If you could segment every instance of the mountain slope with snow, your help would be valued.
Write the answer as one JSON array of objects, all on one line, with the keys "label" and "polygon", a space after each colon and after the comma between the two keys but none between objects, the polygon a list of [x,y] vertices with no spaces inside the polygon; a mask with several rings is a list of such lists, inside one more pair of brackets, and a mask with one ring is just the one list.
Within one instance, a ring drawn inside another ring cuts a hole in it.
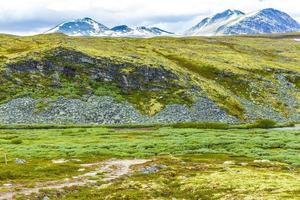
[{"label": "mountain slope with snow", "polygon": [[146,37],[165,36],[170,36],[175,34],[158,28],[156,27],[148,27],[142,26],[134,28],[131,28],[125,25],[120,25],[122,26],[117,26],[111,29],[113,32],[109,35],[107,36],[124,37]]},{"label": "mountain slope with snow", "polygon": [[74,20],[73,21],[65,22],[53,28],[45,33],[63,33],[70,36],[97,36],[120,37],[147,37],[164,36],[173,35],[175,34],[155,27],[150,27],[140,26],[142,27],[131,28],[126,25],[122,25],[114,27],[110,29],[104,25],[90,18],[86,18]]},{"label": "mountain slope with snow", "polygon": [[206,18],[204,19],[198,24],[187,31],[186,30],[185,35],[212,35],[217,34],[217,31],[219,27],[224,27],[232,22],[238,18],[245,15],[243,12],[236,10],[226,10],[225,12],[219,13],[214,16],[210,18]]},{"label": "mountain slope with snow", "polygon": [[278,10],[268,8],[260,11],[247,14],[244,14],[243,12],[235,10],[227,10],[214,16],[210,18],[206,18],[200,22],[200,23],[188,30],[185,34],[194,36],[197,35],[207,35],[205,36],[214,35],[229,35],[252,34],[280,33],[295,32],[300,30],[300,24],[287,14]]},{"label": "mountain slope with snow", "polygon": [[47,33],[57,33],[55,32],[62,33],[72,36],[88,36],[105,35],[110,33],[108,32],[111,32],[109,28],[102,24],[95,21],[95,20],[85,17],[87,18],[78,19],[71,21],[62,23],[46,32]]}]

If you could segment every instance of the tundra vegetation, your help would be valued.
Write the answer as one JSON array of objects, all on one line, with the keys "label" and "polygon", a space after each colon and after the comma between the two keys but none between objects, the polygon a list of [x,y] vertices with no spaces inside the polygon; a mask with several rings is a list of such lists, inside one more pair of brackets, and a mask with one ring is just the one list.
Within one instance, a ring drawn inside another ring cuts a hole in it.
[{"label": "tundra vegetation", "polygon": [[[299,183],[300,173],[299,169],[300,163],[299,153],[300,145],[300,132],[296,130],[281,130],[248,128],[254,125],[245,125],[238,127],[222,127],[218,123],[213,130],[211,122],[208,129],[203,129],[203,122],[200,128],[189,128],[176,124],[177,128],[166,126],[132,126],[100,127],[94,126],[70,127],[64,126],[34,127],[3,127],[0,131],[0,155],[7,154],[8,164],[4,164],[4,159],[0,161],[0,194],[4,194],[10,191],[21,191],[25,188],[33,189],[43,184],[59,183],[66,180],[70,181],[75,177],[93,171],[95,167],[87,168],[82,172],[83,164],[101,162],[113,159],[124,160],[137,159],[146,159],[150,161],[137,165],[131,166],[132,172],[111,181],[105,181],[105,172],[98,173],[90,178],[94,184],[68,186],[58,189],[52,188],[40,189],[39,193],[25,194],[16,194],[15,199],[40,199],[46,196],[51,199],[169,199],[173,198],[181,199],[296,199],[300,197],[300,187]],[[156,171],[147,173],[142,173],[141,169],[154,166],[164,166]],[[24,163],[17,163],[15,159],[27,161]],[[11,184],[8,188],[7,184]]]}]

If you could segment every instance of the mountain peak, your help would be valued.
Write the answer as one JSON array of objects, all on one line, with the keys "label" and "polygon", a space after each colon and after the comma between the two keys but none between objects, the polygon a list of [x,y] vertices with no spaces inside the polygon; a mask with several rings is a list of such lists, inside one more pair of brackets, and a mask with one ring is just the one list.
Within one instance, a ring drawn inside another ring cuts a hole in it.
[{"label": "mountain peak", "polygon": [[211,18],[211,21],[215,21],[219,19],[231,17],[233,15],[237,15],[237,16],[246,14],[238,10],[234,10],[228,9],[223,12],[219,13],[218,13]]},{"label": "mountain peak", "polygon": [[132,31],[133,29],[129,27],[126,25],[118,25],[120,26],[116,26],[111,29],[113,31],[125,33]]},{"label": "mountain peak", "polygon": [[91,18],[89,17],[85,17],[81,19],[84,21],[95,21]]},{"label": "mountain peak", "polygon": [[53,33],[55,32],[62,33],[73,36],[87,36],[103,34],[104,32],[109,31],[109,28],[108,28],[102,24],[99,23],[92,19],[88,17],[83,18],[65,22],[60,24],[47,32],[45,33]]},{"label": "mountain peak", "polygon": [[218,14],[221,15],[226,15],[239,14],[240,16],[240,14],[244,15],[246,13],[241,12],[243,11],[235,10],[228,9],[223,12]]},{"label": "mountain peak", "polygon": [[228,9],[211,17],[206,18],[204,19],[199,23],[187,31],[186,32],[187,35],[211,35],[215,34],[216,30],[215,29],[216,26],[220,27],[224,26],[231,21],[237,18],[245,15],[246,14],[238,10],[234,10]]},{"label": "mountain peak", "polygon": [[89,17],[83,17],[85,18],[81,18],[69,21],[70,22],[75,22],[90,23],[99,23],[97,22],[93,19]]},{"label": "mountain peak", "polygon": [[264,8],[266,9],[262,9],[261,12],[278,12],[282,13],[282,12],[276,9],[272,8]]}]

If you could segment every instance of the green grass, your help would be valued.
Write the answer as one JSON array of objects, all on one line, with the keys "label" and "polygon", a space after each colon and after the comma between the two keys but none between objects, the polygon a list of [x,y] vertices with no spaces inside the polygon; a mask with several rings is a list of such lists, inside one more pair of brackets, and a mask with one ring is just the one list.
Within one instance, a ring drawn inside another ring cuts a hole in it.
[{"label": "green grass", "polygon": [[[28,187],[33,187],[38,182],[57,180],[62,180],[69,177],[77,176],[82,173],[78,171],[81,163],[91,163],[114,158],[124,159],[133,158],[150,158],[154,164],[166,164],[167,168],[153,174],[144,174],[136,173],[132,176],[123,178],[108,185],[99,188],[77,187],[66,188],[62,191],[46,190],[38,195],[41,199],[44,193],[52,199],[100,199],[104,196],[108,199],[169,199],[173,197],[180,199],[245,199],[250,198],[277,199],[292,199],[300,195],[300,187],[297,181],[300,177],[299,167],[300,131],[279,131],[267,129],[245,129],[231,129],[227,127],[223,129],[199,129],[201,124],[198,124],[197,129],[184,127],[181,123],[180,128],[160,127],[156,125],[143,126],[139,125],[118,126],[109,128],[88,126],[75,127],[57,126],[34,126],[22,129],[15,127],[8,129],[0,129],[0,157],[6,153],[8,158],[8,165],[4,165],[4,159],[0,161],[0,185],[7,183],[22,184]],[[50,160],[63,158],[70,161],[62,164],[55,164]],[[27,164],[14,164],[15,158],[25,159]],[[18,196],[21,199],[37,199],[36,194],[29,197]],[[269,160],[272,162],[258,163],[253,160]],[[225,161],[232,161],[237,164],[229,165],[224,165]],[[219,127],[219,125],[207,123],[205,128],[209,125],[214,128]],[[99,186],[103,184],[100,177]],[[246,166],[238,163],[248,163]],[[23,141],[16,143],[12,141]]]},{"label": "green grass", "polygon": [[[190,128],[182,129],[162,128],[158,129],[148,128],[137,128],[133,129],[120,127],[116,129],[102,128],[80,128],[58,129],[19,129],[21,130],[4,129],[0,130],[1,153],[7,153],[11,159],[17,157],[30,159],[45,158],[51,159],[62,157],[101,156],[132,157],[145,157],[161,155],[177,155],[193,153],[221,153],[259,158],[270,159],[300,165],[300,161],[297,153],[300,147],[297,143],[300,136],[297,131],[283,131],[285,132],[259,129],[231,129],[227,130],[199,129],[194,129]],[[22,140],[21,144],[12,144],[12,140]],[[275,148],[280,148],[279,152],[273,152]]]}]

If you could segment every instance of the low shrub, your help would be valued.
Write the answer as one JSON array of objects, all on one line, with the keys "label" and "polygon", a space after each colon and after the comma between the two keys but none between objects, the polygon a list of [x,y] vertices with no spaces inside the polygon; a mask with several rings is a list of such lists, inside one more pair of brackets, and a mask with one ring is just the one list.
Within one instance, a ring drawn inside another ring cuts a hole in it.
[{"label": "low shrub", "polygon": [[102,127],[111,128],[126,128],[130,129],[139,128],[150,128],[157,129],[168,125],[160,124],[116,124],[114,125],[105,125]]},{"label": "low shrub", "polygon": [[228,129],[231,127],[227,124],[218,122],[178,122],[180,123],[172,124],[171,127],[174,128],[189,128],[206,129]]},{"label": "low shrub", "polygon": [[277,123],[275,121],[268,119],[260,119],[262,120],[258,120],[252,124],[249,125],[248,128],[263,128],[265,129],[272,128],[276,127]]},{"label": "low shrub", "polygon": [[22,144],[24,142],[20,139],[15,139],[17,138],[11,140],[12,145],[13,144]]}]

